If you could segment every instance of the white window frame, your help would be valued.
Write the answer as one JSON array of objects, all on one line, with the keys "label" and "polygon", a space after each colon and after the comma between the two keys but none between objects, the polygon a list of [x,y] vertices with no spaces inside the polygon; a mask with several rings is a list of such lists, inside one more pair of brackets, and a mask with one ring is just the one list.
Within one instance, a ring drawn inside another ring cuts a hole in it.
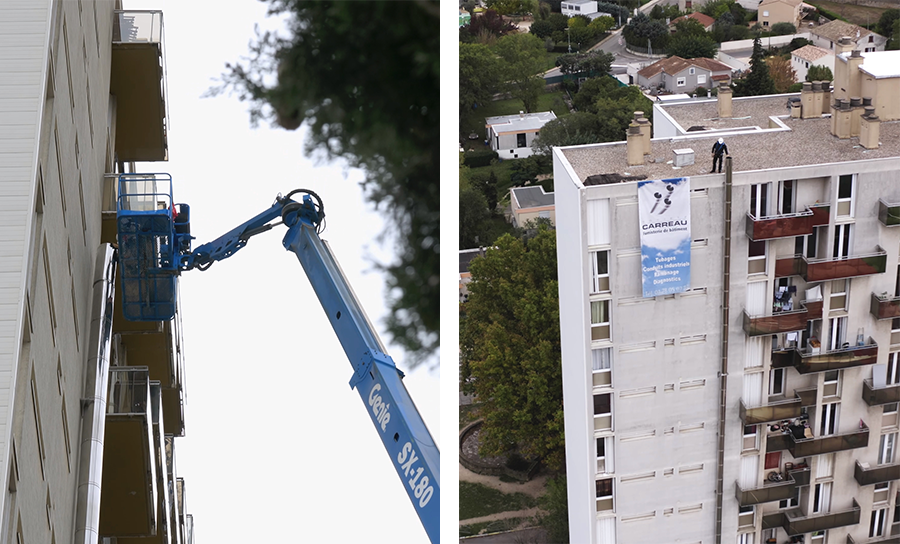
[{"label": "white window frame", "polygon": [[738,526],[741,527],[753,526],[755,523],[755,505],[739,506],[738,521]]},{"label": "white window frame", "polygon": [[[778,181],[776,194],[777,198],[777,215],[784,215],[796,213],[796,204],[797,180],[782,180]],[[784,211],[786,205],[789,211]]]},{"label": "white window frame", "polygon": [[834,234],[832,258],[839,259],[849,258],[852,253],[853,241],[853,222],[834,225]]},{"label": "white window frame", "polygon": [[889,403],[883,405],[882,422],[882,428],[895,428],[898,424],[898,403]]},{"label": "white window frame", "polygon": [[697,84],[700,85],[706,84],[706,77],[708,77],[704,74],[698,74],[696,80],[697,78]]},{"label": "white window frame", "polygon": [[888,362],[886,368],[886,385],[895,385],[900,384],[900,352],[889,352]]},{"label": "white window frame", "polygon": [[768,195],[769,183],[764,183],[760,184],[755,184],[750,186],[750,213],[757,219],[761,219],[768,216],[769,202]]},{"label": "white window frame", "polygon": [[850,284],[849,279],[838,279],[836,280],[831,280],[831,292],[829,300],[829,310],[846,310],[848,306],[848,296]]},{"label": "white window frame", "polygon": [[819,436],[823,437],[837,434],[839,431],[840,403],[824,403],[822,406],[819,429]]},{"label": "white window frame", "polygon": [[[592,358],[592,382],[594,387],[612,387],[612,374],[611,370],[612,362],[612,348],[606,347],[604,348],[594,348],[591,350]],[[607,353],[605,357],[601,354],[604,352]]]},{"label": "white window frame", "polygon": [[[590,300],[591,328],[591,337],[592,341],[609,341],[611,338],[611,318],[610,313],[611,303],[610,299]],[[598,309],[595,313],[595,304]],[[605,312],[601,309],[605,306]]]},{"label": "white window frame", "polygon": [[843,344],[847,342],[846,337],[848,318],[847,316],[829,318],[829,337],[828,341],[829,351],[835,351],[840,349]]},{"label": "white window frame", "polygon": [[827,371],[823,373],[823,397],[839,397],[841,392],[841,377],[842,373],[841,370],[833,370],[831,371]]},{"label": "white window frame", "polygon": [[676,78],[676,86],[680,87],[686,85],[686,77],[680,77]]},{"label": "white window frame", "polygon": [[770,369],[769,380],[769,388],[768,392],[769,396],[777,396],[784,395],[785,381],[785,368],[778,368],[776,369]]},{"label": "white window frame", "polygon": [[[767,271],[767,264],[768,244],[766,240],[761,240],[757,241],[749,241],[748,248],[748,275],[759,274],[765,274]],[[750,255],[753,247],[762,243],[764,250],[762,255]],[[757,262],[757,261],[761,261],[762,265],[761,268]]]},{"label": "white window frame", "polygon": [[[591,287],[590,294],[598,294],[610,292],[609,277],[609,256],[610,252],[607,248],[589,251]],[[601,270],[604,268],[601,258],[605,259],[605,271]]]},{"label": "white window frame", "polygon": [[890,495],[890,489],[891,485],[890,482],[879,482],[874,484],[873,489],[873,504],[883,503],[887,503],[889,499]]},{"label": "white window frame", "polygon": [[869,538],[884,536],[885,532],[888,508],[881,508],[879,509],[873,509],[871,513],[869,529]]},{"label": "white window frame", "polygon": [[[836,193],[837,197],[836,214],[837,217],[855,217],[855,198],[857,179],[857,174],[849,174],[847,175],[838,176],[837,183],[837,189]],[[840,197],[842,178],[846,178],[848,175],[850,178],[850,196]],[[842,213],[842,211],[846,211],[848,213]]]},{"label": "white window frame", "polygon": [[813,227],[811,234],[796,237],[795,242],[795,254],[801,254],[808,258],[816,258],[818,249],[818,239],[819,227]]},{"label": "white window frame", "polygon": [[689,75],[695,75],[695,71],[696,71],[694,67],[690,67],[689,70]]},{"label": "white window frame", "polygon": [[[596,505],[597,503],[596,511],[610,511],[614,510],[615,480],[615,478],[597,478],[595,481],[595,485]],[[600,495],[600,490],[597,489],[597,484],[601,481],[607,481],[611,482],[609,487],[610,491],[608,495]],[[601,501],[609,501],[610,507],[601,509]]]},{"label": "white window frame", "polygon": [[737,544],[755,544],[754,538],[756,533],[742,533],[737,535]]},{"label": "white window frame", "polygon": [[[759,449],[759,430],[758,425],[744,425],[742,447],[742,451],[753,451]],[[749,428],[751,432],[747,432]]]},{"label": "white window frame", "polygon": [[[614,437],[609,436],[603,437],[596,437],[595,442],[597,466],[597,474],[610,474],[614,473]],[[600,450],[601,446],[603,451]]]},{"label": "white window frame", "polygon": [[882,434],[880,438],[877,462],[878,465],[892,464],[895,456],[897,432]]},{"label": "white window frame", "polygon": [[810,544],[825,544],[827,537],[827,530],[822,530],[820,531],[816,531],[811,534]]},{"label": "white window frame", "polygon": [[[609,411],[598,413],[597,411],[596,400],[594,400],[594,428],[595,432],[604,432],[611,431],[613,427],[612,421],[613,399],[613,393],[599,393],[592,396],[595,398],[599,396],[607,396],[609,399]],[[607,425],[605,420],[609,420]]]},{"label": "white window frame", "polygon": [[815,484],[814,488],[813,507],[813,513],[828,513],[830,510],[832,482],[823,482]]},{"label": "white window frame", "polygon": [[782,500],[779,501],[779,509],[788,509],[797,507],[799,504],[799,487],[795,487],[795,494],[791,498]]}]

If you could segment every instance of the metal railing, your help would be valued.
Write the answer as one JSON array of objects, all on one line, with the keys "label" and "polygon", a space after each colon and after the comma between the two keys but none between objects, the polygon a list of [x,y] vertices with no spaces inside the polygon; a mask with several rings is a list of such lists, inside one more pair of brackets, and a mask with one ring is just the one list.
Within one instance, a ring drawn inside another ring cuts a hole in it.
[{"label": "metal railing", "polygon": [[166,52],[165,46],[163,12],[159,10],[116,10],[114,14],[112,43],[117,44],[158,44],[160,55],[160,63],[162,74],[160,85],[165,111],[165,118],[163,122],[164,132],[170,128],[168,106],[167,87]]},{"label": "metal railing", "polygon": [[109,394],[106,414],[144,414],[149,416],[150,404],[150,391],[149,372],[147,367],[111,367],[109,373]]}]

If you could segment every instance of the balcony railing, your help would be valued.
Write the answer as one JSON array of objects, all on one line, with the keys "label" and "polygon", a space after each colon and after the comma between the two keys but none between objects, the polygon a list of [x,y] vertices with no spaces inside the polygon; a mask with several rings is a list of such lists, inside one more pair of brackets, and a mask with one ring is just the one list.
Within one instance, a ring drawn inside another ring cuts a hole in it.
[{"label": "balcony railing", "polygon": [[766,316],[750,316],[745,310],[743,314],[743,329],[748,336],[770,335],[785,332],[797,331],[805,329],[809,320],[821,319],[822,313],[822,300],[807,301],[800,301],[801,308],[793,311],[775,312]]},{"label": "balcony railing", "polygon": [[870,538],[864,540],[858,541],[853,539],[851,535],[848,534],[847,537],[846,544],[900,544],[900,536],[896,535],[890,536],[885,536]]},{"label": "balcony railing", "polygon": [[810,476],[810,468],[804,468],[796,470],[789,471],[786,480],[776,483],[765,483],[762,487],[743,490],[738,483],[735,484],[736,496],[741,506],[745,506],[781,500],[789,499],[795,496],[797,487],[809,484]]},{"label": "balcony railing", "polygon": [[887,227],[900,226],[900,203],[891,204],[881,199],[879,201],[879,220]]},{"label": "balcony railing", "polygon": [[777,512],[763,516],[762,529],[781,527],[787,532],[788,536],[793,536],[845,526],[858,524],[860,519],[860,508],[854,497],[851,509],[836,512],[803,516],[802,511],[798,509]]},{"label": "balcony railing", "polygon": [[874,467],[864,466],[857,460],[855,464],[854,476],[859,485],[864,486],[882,482],[886,482],[900,479],[900,464],[893,464],[881,465]]},{"label": "balcony railing", "polygon": [[742,398],[740,408],[741,420],[746,425],[755,425],[759,423],[768,423],[772,421],[780,421],[800,417],[801,407],[806,406],[813,406],[816,402],[816,388],[807,389],[794,391],[794,398],[771,402],[762,406],[755,406],[749,409]]},{"label": "balcony railing", "polygon": [[770,435],[767,438],[766,452],[789,450],[794,458],[816,455],[867,447],[869,440],[869,427],[862,422],[860,423],[865,426],[858,430],[850,432],[811,438],[795,438],[793,434],[789,433]]},{"label": "balcony railing", "polygon": [[841,349],[819,353],[808,350],[801,350],[797,348],[773,351],[771,358],[773,368],[783,368],[793,366],[802,374],[827,371],[867,365],[876,363],[878,347],[874,340],[869,336],[868,343],[862,346],[849,346]]},{"label": "balcony railing", "polygon": [[882,297],[872,292],[870,306],[870,312],[876,319],[881,320],[891,319],[900,317],[900,296],[896,296],[890,297],[886,296]]},{"label": "balcony railing", "polygon": [[808,282],[814,282],[837,279],[849,278],[884,273],[886,269],[887,259],[887,252],[880,247],[876,247],[876,251],[870,254],[856,255],[845,257],[817,259],[808,259],[802,254],[776,260],[775,273],[776,277],[783,277],[798,275]]},{"label": "balcony railing", "polygon": [[811,206],[808,210],[799,213],[757,218],[748,212],[746,222],[746,233],[751,240],[756,241],[801,236],[812,234],[814,227],[829,224],[830,206],[827,204]]},{"label": "balcony railing", "polygon": [[867,405],[873,406],[900,402],[900,384],[887,385],[883,387],[876,388],[873,383],[873,379],[867,379],[863,381],[863,391],[862,396]]}]

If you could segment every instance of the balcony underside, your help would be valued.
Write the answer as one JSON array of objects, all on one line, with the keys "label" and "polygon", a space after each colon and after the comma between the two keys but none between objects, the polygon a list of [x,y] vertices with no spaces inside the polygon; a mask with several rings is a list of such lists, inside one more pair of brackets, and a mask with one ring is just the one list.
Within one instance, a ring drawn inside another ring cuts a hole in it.
[{"label": "balcony underside", "polygon": [[113,43],[110,93],[116,97],[116,152],[120,161],[158,161],[167,160],[166,113],[163,95],[163,73],[161,48],[159,43]]},{"label": "balcony underside", "polygon": [[883,200],[879,200],[879,220],[884,225],[890,227],[900,226],[900,204],[896,203],[888,203]]},{"label": "balcony underside", "polygon": [[807,211],[796,214],[758,219],[748,214],[746,220],[746,232],[749,238],[754,241],[811,235],[814,227],[829,223],[830,208],[828,205],[812,207]]},{"label": "balcony underside", "polygon": [[155,497],[152,492],[156,484],[153,480],[154,468],[154,454],[148,414],[111,414],[107,416],[104,446],[102,488],[100,511],[100,534],[106,536],[150,536],[156,532],[156,512]]}]

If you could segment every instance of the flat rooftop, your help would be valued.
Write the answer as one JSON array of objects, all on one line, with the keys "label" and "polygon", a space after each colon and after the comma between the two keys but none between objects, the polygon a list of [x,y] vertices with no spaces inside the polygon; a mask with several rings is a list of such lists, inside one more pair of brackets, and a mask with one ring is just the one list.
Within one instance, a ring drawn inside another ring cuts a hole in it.
[{"label": "flat rooftop", "polygon": [[554,205],[554,192],[546,193],[542,186],[530,186],[528,187],[520,187],[512,188],[511,192],[516,199],[521,209],[541,207]]},{"label": "flat rooftop", "polygon": [[[737,172],[894,157],[900,156],[900,121],[880,122],[880,148],[870,151],[861,146],[857,137],[841,140],[830,133],[830,117],[811,119],[791,119],[787,108],[788,98],[800,95],[796,94],[733,100],[733,118],[718,120],[716,100],[666,105],[664,109],[686,129],[692,126],[704,126],[711,129],[739,129],[747,126],[765,129],[745,132],[704,134],[703,132],[675,138],[655,139],[651,141],[651,155],[645,156],[643,165],[631,166],[627,165],[627,148],[624,142],[569,147],[560,149],[583,184],[588,176],[613,173],[659,179],[675,177],[707,175],[712,167],[711,148],[719,137],[724,138],[731,156],[733,171]],[[695,153],[695,164],[680,168],[673,167],[674,149],[692,148]],[[777,116],[787,129],[769,130],[769,116]]]}]

